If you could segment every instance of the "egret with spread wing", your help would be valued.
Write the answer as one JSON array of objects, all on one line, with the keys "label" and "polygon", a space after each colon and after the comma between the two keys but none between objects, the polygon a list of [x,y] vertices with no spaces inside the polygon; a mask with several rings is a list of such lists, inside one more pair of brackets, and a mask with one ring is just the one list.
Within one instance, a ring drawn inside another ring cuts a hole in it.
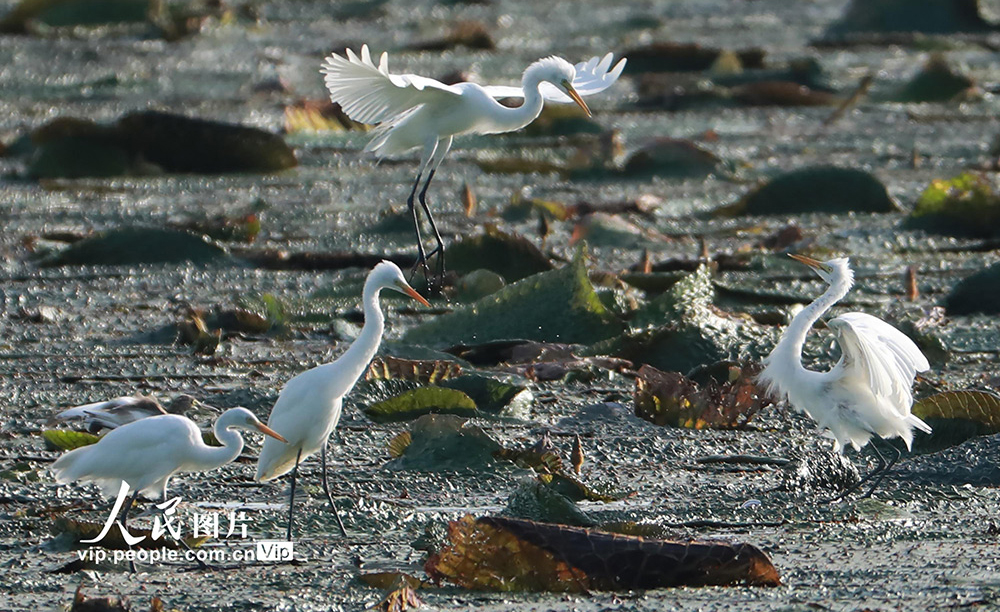
[{"label": "egret with spread wing", "polygon": [[406,282],[400,269],[391,262],[384,261],[374,267],[367,277],[363,290],[364,324],[360,334],[343,355],[334,361],[308,370],[292,378],[281,391],[269,417],[268,425],[287,439],[287,444],[270,444],[266,440],[259,457],[255,480],[265,482],[292,471],[288,521],[286,535],[291,540],[295,491],[299,462],[317,452],[321,452],[323,489],[332,508],[342,534],[347,535],[328,487],[326,464],[327,440],[340,419],[343,398],[362,376],[379,347],[384,329],[384,317],[379,304],[379,294],[383,288],[392,289],[408,295],[428,307],[429,303]]},{"label": "egret with spread wing", "polygon": [[[366,148],[381,157],[420,148],[422,153],[418,172],[407,202],[416,233],[419,254],[418,265],[426,266],[427,257],[438,254],[439,269],[443,270],[443,243],[426,202],[426,193],[436,170],[452,145],[453,137],[464,134],[488,134],[515,131],[527,125],[539,115],[545,102],[576,103],[589,115],[591,111],[581,97],[605,90],[617,80],[625,66],[624,58],[612,67],[612,54],[593,58],[575,66],[560,57],[548,57],[532,63],[524,72],[521,87],[483,86],[468,82],[447,85],[431,78],[409,74],[391,74],[387,66],[387,53],[382,54],[376,66],[367,46],[363,45],[359,56],[348,48],[345,57],[334,53],[326,59],[322,68],[331,100],[339,104],[351,119],[364,123],[379,124]],[[420,234],[420,225],[414,199],[425,175],[426,179],[419,193],[418,199],[434,235],[436,245],[429,255],[425,253]],[[498,103],[501,98],[523,98],[521,106],[511,108]]]},{"label": "egret with spread wing", "polygon": [[[828,372],[818,372],[806,369],[802,364],[801,353],[807,333],[824,312],[847,294],[853,284],[853,273],[846,257],[822,262],[805,256],[791,255],[811,268],[831,287],[792,319],[777,345],[764,361],[765,367],[758,377],[771,394],[788,400],[791,405],[814,419],[834,441],[834,449],[841,453],[848,444],[859,450],[876,435],[883,439],[901,438],[909,450],[913,439],[913,427],[929,433],[932,429],[919,418],[911,414],[912,388],[916,373],[929,369],[927,360],[912,340],[886,322],[867,314],[856,312],[846,313],[828,322],[828,327],[835,332],[842,355],[838,363]],[[841,498],[878,474],[866,496],[870,496],[900,455],[896,448],[894,458],[887,463],[873,442],[871,446],[880,464],[864,479],[843,493]]]}]

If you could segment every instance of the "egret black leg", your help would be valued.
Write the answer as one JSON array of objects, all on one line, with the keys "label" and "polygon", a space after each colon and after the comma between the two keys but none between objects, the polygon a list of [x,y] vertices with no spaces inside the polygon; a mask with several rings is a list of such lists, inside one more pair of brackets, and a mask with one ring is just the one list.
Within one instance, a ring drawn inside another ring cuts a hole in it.
[{"label": "egret black leg", "polygon": [[291,479],[291,486],[288,519],[286,534],[286,540],[290,542],[292,539],[292,530],[293,518],[294,500],[296,487],[296,483],[298,475],[298,470],[301,457],[301,447],[297,454],[295,467],[292,472]]},{"label": "egret black leg", "polygon": [[856,491],[866,483],[877,477],[876,482],[862,498],[866,498],[871,496],[875,489],[880,484],[886,473],[895,463],[900,458],[900,452],[892,446],[895,456],[891,462],[887,462],[885,458],[878,448],[874,440],[868,445],[872,450],[879,464],[856,483],[852,485],[833,498],[827,501],[833,502],[842,500],[852,493]]},{"label": "egret black leg", "polygon": [[[901,451],[893,445],[889,444],[889,448],[893,454],[892,458],[886,463],[883,457],[883,468],[871,474],[871,476],[877,476],[874,482],[862,498],[870,498],[874,492],[888,473],[901,457]],[[878,452],[873,442],[872,447]]]},{"label": "egret black leg", "polygon": [[[139,492],[137,489],[126,501],[119,515],[118,520],[123,533],[127,531],[126,527],[128,514],[138,496]],[[134,560],[130,558],[129,563],[131,573],[136,573],[136,568]],[[129,551],[131,552],[132,548],[131,544],[128,544]]]},{"label": "egret black leg", "polygon": [[429,271],[426,263],[427,259],[422,242],[422,238],[420,228],[420,222],[418,212],[415,205],[415,197],[423,175],[419,172],[407,200],[407,205],[414,227],[418,251],[418,258],[411,272],[410,279],[412,281],[413,276],[418,268],[422,267],[424,269],[425,277],[429,279]]},{"label": "egret black leg", "polygon": [[327,474],[327,451],[328,443],[325,441],[322,451],[322,480],[323,488],[331,507],[333,510],[340,530],[343,536],[347,536],[346,530],[338,511],[329,488]]},{"label": "egret black leg", "polygon": [[426,194],[436,171],[432,169],[429,174],[427,180],[421,190],[418,198],[422,208],[429,222],[436,241],[436,247],[426,256],[431,257],[436,254],[438,257],[438,274],[440,281],[443,277],[445,267],[444,260],[444,246],[443,241],[437,228],[430,209],[426,201]]}]

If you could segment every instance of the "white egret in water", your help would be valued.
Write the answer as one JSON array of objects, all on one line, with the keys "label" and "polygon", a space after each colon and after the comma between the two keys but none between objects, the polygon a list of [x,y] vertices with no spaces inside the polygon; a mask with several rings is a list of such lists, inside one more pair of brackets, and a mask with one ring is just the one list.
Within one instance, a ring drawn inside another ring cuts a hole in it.
[{"label": "white egret in water", "polygon": [[282,389],[269,417],[268,425],[287,439],[287,444],[275,444],[266,440],[259,456],[256,479],[260,481],[268,481],[292,471],[287,534],[287,538],[291,540],[293,511],[298,466],[301,460],[321,450],[323,489],[334,512],[342,535],[347,534],[328,487],[326,464],[327,440],[340,419],[343,397],[351,390],[362,375],[379,347],[384,328],[384,317],[379,304],[379,294],[382,289],[392,289],[408,295],[428,307],[428,301],[408,285],[399,268],[391,262],[383,261],[372,269],[365,282],[363,292],[364,325],[359,335],[347,350],[335,361],[315,367],[292,378]]},{"label": "white egret in water", "polygon": [[[838,258],[823,262],[804,256],[790,256],[813,269],[830,287],[818,298],[796,315],[769,356],[764,359],[765,368],[758,377],[771,394],[788,400],[791,405],[814,419],[834,441],[835,450],[842,453],[848,443],[858,451],[876,435],[883,439],[901,438],[909,449],[912,443],[914,427],[929,433],[932,428],[911,413],[912,397],[911,389],[916,373],[929,369],[927,360],[912,340],[889,324],[873,316],[858,312],[847,313],[828,321],[827,326],[836,333],[841,355],[839,362],[828,372],[811,371],[802,366],[801,354],[806,335],[823,313],[848,293],[853,284],[853,274],[847,258]],[[888,463],[873,442],[871,446],[880,465],[861,481],[841,494],[841,498],[878,474],[877,479],[865,496],[870,496],[900,455],[899,451],[890,445],[896,455]]]},{"label": "white egret in water", "polygon": [[52,418],[49,422],[64,421],[82,421],[87,431],[97,433],[103,429],[113,429],[125,424],[148,417],[169,414],[186,414],[189,410],[205,406],[190,395],[180,395],[164,407],[155,397],[143,395],[116,397],[110,400],[77,406],[61,411]]},{"label": "white egret in water", "polygon": [[[575,66],[560,57],[548,57],[532,63],[524,72],[521,87],[499,86],[482,86],[468,82],[447,85],[431,78],[410,74],[393,74],[388,71],[386,53],[382,54],[377,65],[373,62],[368,47],[363,45],[360,56],[348,49],[345,56],[332,54],[323,62],[322,70],[332,101],[340,104],[346,114],[355,121],[378,125],[365,149],[381,157],[420,148],[422,153],[417,176],[407,200],[408,209],[414,223],[419,253],[418,265],[426,266],[427,257],[438,254],[439,270],[443,270],[443,243],[425,199],[427,190],[436,170],[452,145],[453,137],[464,134],[489,134],[515,131],[527,125],[539,115],[545,102],[576,103],[589,115],[591,111],[581,97],[605,90],[617,80],[625,66],[625,58],[612,67],[612,54],[592,58]],[[418,198],[436,241],[436,246],[430,254],[425,254],[420,234],[420,224],[414,204],[414,198],[425,174],[426,178]],[[502,105],[497,101],[504,98],[522,98],[522,105],[513,108]]]},{"label": "white egret in water", "polygon": [[234,461],[244,447],[243,437],[236,429],[257,430],[279,441],[285,441],[280,435],[265,425],[247,408],[237,407],[226,411],[217,419],[213,432],[222,447],[205,445],[201,431],[195,423],[184,416],[169,414],[153,416],[122,425],[110,431],[96,443],[67,452],[56,460],[51,468],[57,482],[88,481],[97,483],[105,496],[112,496],[121,489],[123,481],[134,491],[123,507],[118,520],[124,528],[129,510],[140,492],[165,499],[169,479],[178,472],[197,472],[213,470]]}]

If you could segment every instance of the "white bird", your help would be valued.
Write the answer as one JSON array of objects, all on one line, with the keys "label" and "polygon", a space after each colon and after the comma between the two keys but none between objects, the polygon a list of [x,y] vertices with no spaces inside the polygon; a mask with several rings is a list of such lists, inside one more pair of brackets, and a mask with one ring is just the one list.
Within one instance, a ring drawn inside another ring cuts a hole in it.
[{"label": "white bird", "polygon": [[[623,58],[612,68],[612,53],[574,65],[559,57],[548,57],[532,63],[523,74],[521,87],[483,86],[469,82],[447,85],[434,79],[412,74],[391,74],[387,66],[387,53],[382,53],[377,67],[373,62],[367,45],[363,45],[359,56],[348,48],[345,57],[333,53],[323,63],[322,69],[332,102],[339,103],[349,118],[362,123],[379,124],[365,149],[381,157],[405,152],[415,148],[422,149],[419,170],[407,202],[416,233],[419,256],[418,265],[426,266],[426,258],[439,253],[439,268],[443,270],[443,243],[425,199],[427,190],[436,170],[452,145],[453,137],[464,134],[489,134],[515,131],[529,124],[540,114],[544,102],[577,103],[589,116],[591,112],[581,96],[597,93],[610,87],[623,71],[626,62]],[[434,234],[437,247],[427,256],[424,251],[414,197],[425,173],[427,178],[419,195],[419,201]],[[515,108],[504,106],[497,101],[503,98],[523,98],[523,103]]]},{"label": "white bird", "polygon": [[[794,317],[775,348],[764,360],[765,367],[758,377],[770,393],[811,417],[834,441],[834,449],[841,453],[848,444],[859,450],[876,435],[883,439],[900,438],[911,449],[914,428],[930,433],[932,428],[910,412],[913,399],[911,390],[916,373],[928,370],[930,365],[917,346],[907,336],[884,321],[860,312],[847,313],[828,321],[827,326],[836,333],[841,355],[839,362],[828,372],[818,372],[806,369],[802,364],[802,350],[807,333],[824,312],[848,293],[853,284],[853,274],[847,258],[838,258],[823,262],[804,256],[790,256],[813,269],[831,287]],[[893,447],[896,455],[888,464],[873,442],[871,446],[880,465],[861,481],[839,496],[843,497],[877,474],[881,474],[865,496],[869,497],[901,454]]]},{"label": "white bird", "polygon": [[201,431],[193,421],[184,416],[168,414],[144,418],[113,429],[94,444],[77,448],[62,455],[53,464],[51,469],[58,483],[78,481],[94,482],[100,486],[104,495],[110,497],[118,492],[123,481],[137,494],[143,492],[150,496],[158,496],[165,499],[169,479],[178,472],[197,472],[213,470],[231,462],[240,454],[244,445],[243,437],[236,429],[257,430],[279,441],[283,441],[282,436],[265,425],[247,408],[239,407],[227,410],[217,420],[213,429],[215,436],[222,446],[208,446],[203,440]]},{"label": "white bird", "polygon": [[77,406],[64,410],[52,417],[50,422],[63,421],[82,421],[86,430],[92,433],[97,433],[103,429],[112,429],[143,418],[168,414],[186,414],[190,409],[205,406],[190,395],[180,395],[164,407],[155,397],[141,395],[115,397],[110,400]]},{"label": "white bird", "polygon": [[379,294],[382,289],[392,289],[408,295],[425,306],[430,304],[406,282],[400,269],[391,262],[384,261],[374,267],[367,277],[363,291],[364,325],[359,335],[347,350],[335,361],[312,368],[290,379],[281,391],[268,420],[268,425],[287,439],[287,444],[278,444],[266,439],[259,456],[256,480],[265,482],[292,471],[287,537],[291,541],[292,521],[296,481],[300,462],[318,451],[322,453],[323,488],[336,516],[342,535],[346,533],[328,486],[326,468],[326,453],[328,438],[340,419],[343,397],[354,387],[378,349],[384,329],[384,317],[379,304]]},{"label": "white bird", "polygon": [[[122,508],[118,520],[124,531],[128,513],[140,492],[166,499],[168,480],[177,472],[197,472],[213,470],[234,461],[244,447],[243,437],[236,429],[257,430],[279,441],[284,441],[281,436],[266,426],[247,408],[237,407],[226,411],[217,420],[214,427],[215,438],[223,445],[219,447],[204,444],[201,431],[195,423],[184,416],[169,414],[147,417],[112,429],[96,443],[67,452],[54,462],[51,469],[58,484],[76,481],[96,482],[106,497],[115,496],[125,482],[134,491]],[[134,562],[129,561],[134,573]],[[199,565],[207,567],[200,559]]]}]

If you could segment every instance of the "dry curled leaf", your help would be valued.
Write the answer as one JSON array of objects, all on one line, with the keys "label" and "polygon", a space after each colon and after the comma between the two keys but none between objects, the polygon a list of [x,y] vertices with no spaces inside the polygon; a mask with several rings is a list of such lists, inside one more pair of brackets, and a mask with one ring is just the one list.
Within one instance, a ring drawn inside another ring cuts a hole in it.
[{"label": "dry curled leaf", "polygon": [[380,379],[392,379],[413,381],[423,385],[432,384],[461,375],[462,369],[460,365],[454,362],[438,360],[410,360],[386,356],[375,357],[365,374],[365,380]]},{"label": "dry curled leaf", "polygon": [[516,590],[570,592],[736,584],[775,586],[781,583],[777,571],[766,554],[750,544],[719,542],[679,542],[613,534],[575,527],[500,517],[473,518],[469,515],[449,525],[449,545],[428,559],[424,569],[436,580],[446,579],[465,588],[484,590],[512,591]]},{"label": "dry curled leaf", "polygon": [[764,407],[770,403],[765,394],[758,389],[754,381],[754,372],[734,365],[729,366],[728,380],[720,383],[714,381],[703,388],[678,372],[664,372],[644,364],[637,373],[634,397],[636,415],[655,424],[663,426],[675,426],[699,429],[708,428],[731,429],[743,427]]}]

